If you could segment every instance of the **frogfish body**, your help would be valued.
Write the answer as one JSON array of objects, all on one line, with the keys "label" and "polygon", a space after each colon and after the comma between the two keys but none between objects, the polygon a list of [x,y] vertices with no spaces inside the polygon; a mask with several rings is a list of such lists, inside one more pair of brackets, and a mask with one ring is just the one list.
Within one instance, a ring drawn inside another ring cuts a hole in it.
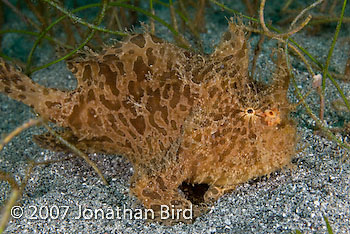
[{"label": "frogfish body", "polygon": [[[177,209],[193,206],[198,207],[205,202],[214,201],[224,193],[253,178],[269,174],[288,165],[295,151],[296,137],[296,126],[289,117],[291,106],[287,99],[289,77],[282,53],[279,53],[272,85],[258,83],[248,76],[248,58],[247,39],[242,27],[230,22],[228,31],[224,34],[220,43],[211,55],[201,55],[175,46],[147,33],[128,36],[125,40],[105,49],[99,54],[91,54],[84,58],[68,61],[68,67],[77,78],[78,84],[75,90],[65,91],[43,87],[3,61],[0,62],[0,92],[32,107],[43,118],[64,127],[63,137],[85,152],[100,152],[123,155],[129,159],[134,169],[130,189],[147,208],[159,210],[161,205],[167,205]],[[55,149],[51,135],[43,135],[36,138],[40,145]],[[191,186],[194,190],[200,185],[205,185],[201,192],[201,198],[195,199],[188,190]]]}]

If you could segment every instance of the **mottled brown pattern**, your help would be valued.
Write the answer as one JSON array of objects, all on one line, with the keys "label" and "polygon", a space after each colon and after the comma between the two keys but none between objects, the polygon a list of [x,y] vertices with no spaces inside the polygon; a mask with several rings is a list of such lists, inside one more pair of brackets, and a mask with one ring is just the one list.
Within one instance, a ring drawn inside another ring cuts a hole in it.
[{"label": "mottled brown pattern", "polygon": [[[50,120],[67,129],[62,135],[83,150],[90,152],[103,152],[123,155],[131,161],[135,171],[131,183],[131,190],[145,206],[157,209],[163,204],[183,208],[195,205],[196,215],[201,209],[190,201],[214,201],[225,192],[232,189],[238,184],[260,176],[269,174],[289,164],[294,151],[296,139],[296,131],[294,123],[289,119],[290,106],[286,97],[289,80],[282,53],[277,53],[278,59],[273,83],[268,86],[255,82],[248,77],[248,59],[247,40],[241,27],[230,23],[228,32],[224,34],[221,42],[211,55],[196,54],[177,47],[148,34],[131,35],[124,40],[96,55],[90,55],[86,58],[68,62],[68,67],[75,75],[79,83],[75,90],[65,92],[40,86],[2,61],[0,68],[0,91],[12,98],[31,106],[44,118]],[[191,199],[187,195],[194,192],[178,192],[180,188],[187,185],[201,185],[202,199]],[[41,145],[55,147],[49,136],[36,137]],[[58,149],[63,147],[58,144]]]}]

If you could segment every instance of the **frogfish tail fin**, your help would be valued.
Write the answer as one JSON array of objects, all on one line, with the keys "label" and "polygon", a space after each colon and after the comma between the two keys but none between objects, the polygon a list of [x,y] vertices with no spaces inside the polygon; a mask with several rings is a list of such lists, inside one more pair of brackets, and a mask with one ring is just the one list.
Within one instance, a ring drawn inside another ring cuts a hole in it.
[{"label": "frogfish tail fin", "polygon": [[66,98],[68,93],[51,88],[47,88],[36,83],[34,81],[11,65],[7,64],[4,60],[0,58],[0,92],[15,100],[20,101],[29,106],[35,109],[36,112],[40,114],[42,118],[56,122],[61,117],[59,113],[61,112],[62,102],[64,98]]}]

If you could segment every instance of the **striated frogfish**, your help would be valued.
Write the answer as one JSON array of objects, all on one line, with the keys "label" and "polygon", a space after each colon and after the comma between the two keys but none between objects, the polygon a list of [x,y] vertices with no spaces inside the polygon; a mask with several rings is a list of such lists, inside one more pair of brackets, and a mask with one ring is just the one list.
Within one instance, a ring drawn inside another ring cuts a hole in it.
[{"label": "striated frogfish", "polygon": [[[132,163],[134,171],[130,184],[130,191],[147,207],[159,212],[163,204],[176,209],[195,208],[194,213],[199,214],[202,210],[202,204],[217,200],[222,194],[233,189],[239,184],[270,173],[289,165],[293,156],[297,139],[295,122],[289,117],[292,107],[287,98],[289,77],[283,53],[277,51],[276,67],[270,84],[259,82],[249,77],[248,39],[242,26],[229,22],[228,30],[210,55],[201,54],[178,47],[149,33],[131,34],[123,40],[105,48],[99,53],[94,53],[67,61],[67,65],[78,81],[76,89],[68,91],[63,91],[39,85],[18,70],[1,60],[0,65],[0,92],[31,107],[44,119],[55,123],[63,128],[62,137],[86,153],[99,152],[122,155]],[[62,147],[48,133],[35,137],[40,146],[59,151]]]}]

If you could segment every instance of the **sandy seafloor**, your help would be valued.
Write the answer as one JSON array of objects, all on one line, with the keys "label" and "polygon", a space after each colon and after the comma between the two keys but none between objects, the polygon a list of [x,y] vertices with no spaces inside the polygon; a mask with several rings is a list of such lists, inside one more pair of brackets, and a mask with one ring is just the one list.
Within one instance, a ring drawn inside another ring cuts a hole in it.
[{"label": "sandy seafloor", "polygon": [[[300,139],[298,146],[298,151],[293,160],[294,168],[275,172],[271,176],[259,178],[241,185],[234,191],[221,197],[210,209],[191,224],[177,224],[173,226],[165,226],[155,223],[123,217],[110,220],[100,217],[96,219],[74,219],[78,214],[78,207],[93,209],[124,208],[134,209],[141,208],[134,196],[129,195],[129,179],[133,172],[130,164],[120,156],[110,155],[89,155],[110,182],[109,186],[103,185],[94,172],[85,162],[78,158],[35,168],[20,202],[25,214],[20,218],[11,220],[5,233],[289,233],[297,228],[304,233],[326,233],[326,226],[322,216],[327,217],[335,233],[350,233],[350,172],[349,159],[345,163],[343,159],[349,158],[349,153],[329,140],[317,134],[313,129],[314,123],[306,114],[303,108],[298,107],[292,116],[298,124],[298,132]],[[19,181],[24,176],[27,159],[44,160],[54,160],[66,157],[66,155],[39,148],[32,140],[31,135],[43,133],[43,128],[31,128],[12,140],[0,154],[0,169],[14,174]],[[0,95],[0,134],[8,132],[34,116],[30,109],[25,105]],[[33,74],[33,79],[50,87],[67,88],[75,87],[74,77],[67,70],[63,62]],[[302,32],[294,36],[295,40],[305,47],[319,60],[324,62],[330,45],[334,26],[316,35],[312,35]],[[207,34],[202,35],[208,49],[219,40],[218,36],[226,29],[227,22],[222,11],[214,7],[208,17]],[[346,42],[350,36],[349,29],[345,27],[341,34],[332,58],[331,68],[336,71],[343,71],[350,47]],[[330,106],[330,101],[340,96],[328,81],[326,92],[326,120],[330,126],[341,126],[343,122],[349,120],[349,113],[337,113]],[[257,76],[264,79],[269,77],[273,64],[269,58],[270,50],[276,45],[271,41],[267,41],[259,58]],[[70,207],[65,218],[40,219],[39,210],[36,215],[37,220],[30,219],[28,215],[34,211],[33,206],[47,208],[59,207],[62,215],[64,205]],[[4,36],[2,46],[8,50],[10,56],[16,56],[18,50],[27,47],[14,34]],[[303,66],[293,63],[298,85],[305,93],[311,89],[311,79]],[[37,56],[37,62],[42,64],[53,59],[54,54],[42,48]],[[313,91],[307,100],[313,110],[318,113],[318,97]],[[8,185],[2,181],[0,188],[0,202],[3,203],[10,191]],[[346,95],[350,96],[350,84],[339,82]],[[290,98],[293,103],[296,99],[290,91]],[[166,31],[159,26],[159,35]],[[251,43],[255,43],[258,37],[253,37]]]}]

